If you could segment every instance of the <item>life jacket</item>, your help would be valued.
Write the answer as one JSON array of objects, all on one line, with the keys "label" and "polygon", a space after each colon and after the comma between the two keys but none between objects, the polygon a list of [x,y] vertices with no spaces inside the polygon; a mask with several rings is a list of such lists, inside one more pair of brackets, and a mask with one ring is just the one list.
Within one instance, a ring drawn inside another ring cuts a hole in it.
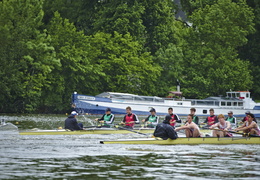
[{"label": "life jacket", "polygon": [[194,124],[197,116],[195,114],[193,117],[193,121],[191,122],[194,122]]},{"label": "life jacket", "polygon": [[113,114],[106,115],[108,114],[104,115],[104,121],[110,121],[110,119],[112,115]]},{"label": "life jacket", "polygon": [[150,114],[148,121],[149,122],[156,122],[157,118],[157,116],[154,116],[154,117],[151,115]]},{"label": "life jacket", "polygon": [[216,118],[215,114],[214,116],[211,117],[210,115],[208,118],[208,123],[207,121],[208,125],[213,125],[215,121],[215,116]]},{"label": "life jacket", "polygon": [[174,113],[173,115],[171,115],[172,118],[169,122],[171,126],[175,127],[176,123],[177,122],[173,123],[171,122],[178,119],[174,119],[175,115]]},{"label": "life jacket", "polygon": [[231,117],[229,117],[225,120],[228,121],[231,123],[233,123],[233,121],[234,117],[229,118]]},{"label": "life jacket", "polygon": [[125,117],[125,122],[127,127],[128,126],[133,127],[134,125],[134,123],[128,123],[134,121],[134,115],[132,112],[131,116],[128,116],[128,113]]}]

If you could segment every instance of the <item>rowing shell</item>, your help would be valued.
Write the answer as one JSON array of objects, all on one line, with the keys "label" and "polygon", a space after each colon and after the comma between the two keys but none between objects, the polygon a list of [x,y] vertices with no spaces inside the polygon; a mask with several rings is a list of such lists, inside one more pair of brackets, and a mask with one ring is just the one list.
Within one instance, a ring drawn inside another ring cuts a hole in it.
[{"label": "rowing shell", "polygon": [[[90,129],[82,130],[72,131],[64,129],[50,130],[41,130],[37,129],[28,131],[20,131],[19,134],[22,135],[73,135],[92,134],[125,134],[134,133],[138,132],[146,134],[151,134],[155,131],[154,130],[153,128],[143,128],[135,129],[133,130],[137,132],[131,132],[131,128],[130,130],[126,130],[113,128],[88,128]],[[202,130],[202,132],[206,133],[210,133],[210,130]]]},{"label": "rowing shell", "polygon": [[[91,129],[72,131],[64,129],[58,130],[41,130],[35,129],[37,130],[23,131],[19,132],[20,135],[72,135],[91,134],[125,134],[134,133],[136,132],[131,132],[131,128],[130,130],[124,130],[113,128],[89,128]],[[155,129],[151,128],[141,128],[139,129],[134,129],[134,131],[142,133],[153,133]]]},{"label": "rowing shell", "polygon": [[110,141],[100,141],[101,144],[149,144],[168,145],[187,144],[187,145],[198,144],[260,144],[260,137],[222,137],[224,138],[210,137],[192,138],[180,137],[182,138],[178,138],[175,140],[170,139],[164,140],[163,140],[159,138],[153,138],[133,139],[125,139]]}]

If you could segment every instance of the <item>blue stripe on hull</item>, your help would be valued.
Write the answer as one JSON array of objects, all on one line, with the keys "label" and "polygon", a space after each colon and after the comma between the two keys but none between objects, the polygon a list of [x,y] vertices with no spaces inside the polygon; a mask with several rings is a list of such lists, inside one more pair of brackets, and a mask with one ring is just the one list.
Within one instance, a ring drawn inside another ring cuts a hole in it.
[{"label": "blue stripe on hull", "polygon": [[260,110],[260,106],[256,106],[255,105],[254,110]]}]

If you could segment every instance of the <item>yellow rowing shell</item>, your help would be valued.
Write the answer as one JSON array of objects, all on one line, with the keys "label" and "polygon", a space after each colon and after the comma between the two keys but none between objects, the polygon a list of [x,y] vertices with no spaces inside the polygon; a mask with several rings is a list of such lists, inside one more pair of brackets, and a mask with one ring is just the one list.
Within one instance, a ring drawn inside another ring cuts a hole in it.
[{"label": "yellow rowing shell", "polygon": [[73,135],[92,134],[125,134],[134,133],[138,132],[146,134],[147,133],[153,133],[155,129],[151,128],[145,128],[135,129],[133,130],[137,132],[133,132],[130,130],[122,130],[111,128],[90,128],[92,129],[82,130],[72,131],[64,129],[58,130],[39,130],[21,131],[18,133],[21,135]]},{"label": "yellow rowing shell", "polygon": [[[72,131],[64,129],[50,130],[41,130],[37,129],[28,131],[20,131],[19,134],[22,135],[73,135],[92,134],[126,134],[139,132],[145,134],[151,134],[155,131],[154,130],[153,128],[146,128],[132,129],[136,132],[132,132],[131,130],[126,130],[111,128],[88,128],[90,129],[82,130]],[[201,130],[201,132],[206,133],[210,133],[210,130]]]},{"label": "yellow rowing shell", "polygon": [[210,137],[192,138],[180,137],[182,138],[178,138],[175,140],[170,139],[164,140],[163,140],[159,138],[153,138],[133,139],[125,139],[110,141],[100,141],[101,144],[149,144],[168,145],[172,145],[183,144],[187,145],[208,144],[260,144],[260,137],[222,137],[224,138]]}]

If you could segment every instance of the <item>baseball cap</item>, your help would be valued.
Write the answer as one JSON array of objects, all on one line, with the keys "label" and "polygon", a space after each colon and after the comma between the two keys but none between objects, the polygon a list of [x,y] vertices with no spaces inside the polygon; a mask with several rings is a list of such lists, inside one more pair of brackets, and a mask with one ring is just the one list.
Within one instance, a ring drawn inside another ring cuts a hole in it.
[{"label": "baseball cap", "polygon": [[228,114],[233,114],[233,112],[232,111],[228,111]]},{"label": "baseball cap", "polygon": [[108,112],[106,111],[111,111],[111,109],[110,108],[106,108],[107,109],[104,111]]},{"label": "baseball cap", "polygon": [[77,115],[79,114],[75,111],[73,111],[72,110],[71,115]]},{"label": "baseball cap", "polygon": [[245,114],[249,114],[250,112],[251,111],[246,111]]},{"label": "baseball cap", "polygon": [[149,112],[155,112],[157,111],[153,108],[151,108]]}]

